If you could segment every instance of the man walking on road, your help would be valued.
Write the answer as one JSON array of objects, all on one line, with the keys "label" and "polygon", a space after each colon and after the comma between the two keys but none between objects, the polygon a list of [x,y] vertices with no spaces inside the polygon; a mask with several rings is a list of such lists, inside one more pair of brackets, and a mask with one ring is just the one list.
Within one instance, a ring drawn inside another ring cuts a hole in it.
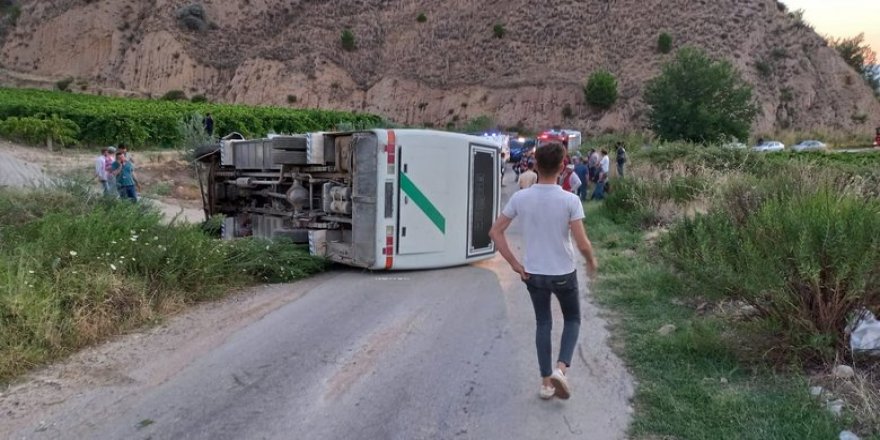
[{"label": "man walking on road", "polygon": [[[532,300],[536,318],[536,346],[542,382],[539,395],[543,400],[556,396],[566,400],[570,397],[571,389],[566,377],[578,338],[580,322],[579,291],[575,261],[570,236],[574,236],[578,249],[586,260],[588,277],[595,274],[597,263],[583,223],[584,213],[583,206],[577,195],[564,191],[556,182],[564,167],[565,148],[558,144],[551,144],[538,149],[536,155],[539,180],[536,185],[514,194],[491,229],[490,234],[498,250],[526,285]],[[564,324],[556,369],[552,367],[551,331],[552,327],[551,298],[555,294],[560,304],[564,319]],[[525,257],[523,265],[512,252],[504,233],[515,218],[519,218],[525,231]]]}]

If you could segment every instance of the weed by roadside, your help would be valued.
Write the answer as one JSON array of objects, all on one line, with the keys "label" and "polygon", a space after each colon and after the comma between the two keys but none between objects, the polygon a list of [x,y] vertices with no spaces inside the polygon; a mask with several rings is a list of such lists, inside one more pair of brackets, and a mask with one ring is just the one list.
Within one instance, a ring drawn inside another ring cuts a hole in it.
[{"label": "weed by roadside", "polygon": [[[679,298],[694,295],[685,283],[656,258],[656,250],[645,243],[642,231],[630,224],[616,223],[606,206],[590,204],[587,209],[587,223],[591,238],[597,247],[602,268],[594,290],[597,299],[617,316],[615,330],[622,343],[623,354],[639,383],[635,398],[636,416],[631,429],[632,438],[720,439],[835,438],[848,421],[834,418],[809,396],[807,382],[803,377],[778,375],[758,365],[741,362],[737,348],[743,344],[743,335],[732,332],[728,324],[714,316],[700,316]],[[669,333],[657,331],[668,324],[674,326]]]},{"label": "weed by roadside", "polygon": [[0,381],[5,381],[30,368],[121,331],[136,327],[190,303],[224,295],[232,289],[257,283],[291,281],[322,271],[326,262],[310,256],[307,250],[289,243],[250,239],[227,242],[215,240],[199,225],[162,225],[160,213],[149,207],[96,197],[72,187],[33,192],[0,189]]}]

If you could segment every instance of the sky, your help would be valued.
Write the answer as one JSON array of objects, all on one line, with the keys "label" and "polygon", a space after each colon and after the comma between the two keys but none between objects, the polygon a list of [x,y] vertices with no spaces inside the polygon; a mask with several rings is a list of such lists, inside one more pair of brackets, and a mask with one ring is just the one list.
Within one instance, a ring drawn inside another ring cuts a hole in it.
[{"label": "sky", "polygon": [[875,52],[880,52],[880,0],[783,0],[790,10],[805,9],[805,19],[813,25],[819,34],[840,37],[851,37],[864,32],[866,40]]}]

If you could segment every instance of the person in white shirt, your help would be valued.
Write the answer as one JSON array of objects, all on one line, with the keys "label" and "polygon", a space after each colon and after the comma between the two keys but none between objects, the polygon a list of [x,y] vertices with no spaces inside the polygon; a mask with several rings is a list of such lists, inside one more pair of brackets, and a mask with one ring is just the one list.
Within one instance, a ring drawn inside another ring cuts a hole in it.
[{"label": "person in white shirt", "polygon": [[[564,167],[565,148],[558,143],[541,147],[536,153],[538,174],[538,183],[513,195],[492,227],[490,235],[500,253],[524,282],[531,297],[536,317],[536,346],[542,382],[539,395],[543,400],[557,396],[565,400],[570,397],[571,390],[565,375],[570,365],[578,337],[580,322],[579,290],[575,259],[571,242],[572,235],[586,261],[588,275],[592,277],[597,269],[597,263],[583,223],[584,209],[579,197],[562,189],[557,180]],[[552,327],[551,298],[555,294],[560,304],[564,322],[558,361],[554,370],[552,366],[551,331]],[[512,252],[504,233],[516,218],[521,224],[525,234],[525,257],[523,265]]]},{"label": "person in white shirt", "polygon": [[568,169],[572,171],[569,177],[568,187],[570,188],[570,192],[577,194],[579,189],[582,184],[579,176],[574,171],[575,166],[572,164],[568,165]]},{"label": "person in white shirt", "polygon": [[[610,169],[610,159],[607,150],[603,149],[601,152],[601,156],[600,165],[601,171],[605,176],[606,180]],[[600,179],[602,178],[600,175]]]},{"label": "person in white shirt", "polygon": [[591,198],[593,200],[604,200],[606,185],[610,170],[610,159],[607,150],[603,149],[601,152],[601,157],[599,169],[599,176]]},{"label": "person in white shirt", "polygon": [[107,166],[107,161],[110,157],[109,148],[101,148],[101,155],[96,158],[94,164],[96,177],[100,183],[105,196],[112,195],[111,191],[112,189],[109,182],[109,178]]}]

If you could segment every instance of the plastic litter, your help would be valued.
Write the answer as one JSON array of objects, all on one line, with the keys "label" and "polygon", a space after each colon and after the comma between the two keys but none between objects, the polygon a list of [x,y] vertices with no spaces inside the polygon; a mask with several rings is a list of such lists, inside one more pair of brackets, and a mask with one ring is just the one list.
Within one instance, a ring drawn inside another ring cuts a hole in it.
[{"label": "plastic litter", "polygon": [[853,323],[850,336],[850,344],[853,352],[865,352],[868,354],[880,356],[880,321],[878,321],[874,314],[867,310],[861,310]]}]

